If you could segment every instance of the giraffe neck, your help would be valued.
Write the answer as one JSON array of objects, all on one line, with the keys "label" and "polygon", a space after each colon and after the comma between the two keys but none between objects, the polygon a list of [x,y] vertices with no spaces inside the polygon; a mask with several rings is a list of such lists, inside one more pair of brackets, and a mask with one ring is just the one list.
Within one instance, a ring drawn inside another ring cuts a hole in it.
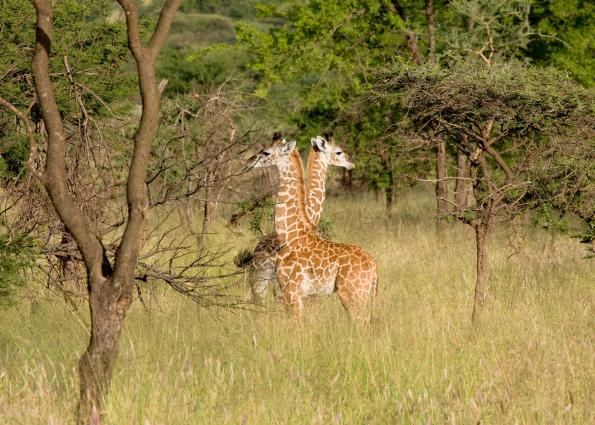
[{"label": "giraffe neck", "polygon": [[285,163],[278,165],[279,175],[279,185],[275,205],[275,229],[278,236],[279,243],[282,245],[293,244],[306,232],[314,230],[315,227],[307,216],[306,208],[303,166],[296,148]]},{"label": "giraffe neck", "polygon": [[308,182],[306,204],[307,213],[312,223],[317,224],[320,220],[323,208],[323,204],[325,199],[325,189],[326,175],[328,166],[327,162],[323,159],[322,154],[314,149],[311,149],[308,159]]}]

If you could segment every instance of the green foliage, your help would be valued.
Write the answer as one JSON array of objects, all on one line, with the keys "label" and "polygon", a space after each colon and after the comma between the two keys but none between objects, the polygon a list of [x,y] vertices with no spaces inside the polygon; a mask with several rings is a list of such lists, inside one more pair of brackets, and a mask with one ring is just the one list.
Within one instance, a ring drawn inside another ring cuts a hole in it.
[{"label": "green foliage", "polygon": [[[543,69],[515,63],[494,65],[487,67],[465,61],[446,69],[438,66],[414,67],[401,66],[388,73],[376,88],[376,95],[400,110],[405,109],[413,130],[430,137],[441,132],[452,143],[468,152],[485,152],[486,164],[482,165],[478,191],[481,195],[477,201],[484,209],[498,187],[498,201],[507,204],[507,210],[500,209],[499,213],[506,211],[514,216],[524,211],[549,203],[559,211],[575,213],[587,222],[593,221],[593,161],[595,125],[592,118],[594,101],[593,93],[580,87],[568,77],[553,69]],[[489,179],[489,185],[482,182]]]},{"label": "green foliage", "polygon": [[164,48],[157,72],[160,77],[167,78],[169,82],[167,88],[166,93],[171,95],[187,93],[192,89],[197,89],[203,91],[218,87],[233,76],[241,73],[246,62],[246,53],[222,44],[202,48]]},{"label": "green foliage", "polygon": [[[135,87],[136,77],[126,69],[126,63],[129,59],[125,26],[119,22],[115,23],[108,20],[110,9],[106,1],[95,2],[87,1],[62,0],[56,3],[54,14],[54,29],[50,62],[50,73],[63,76],[65,71],[64,56],[67,56],[73,77],[79,86],[86,106],[91,112],[107,114],[97,96],[108,104],[131,95]],[[30,76],[30,65],[34,43],[34,13],[29,2],[22,0],[6,0],[0,12],[0,49],[4,52],[0,59],[0,72],[1,78],[0,95],[22,109],[27,109],[32,93],[32,80]],[[76,104],[71,98],[71,85],[67,78],[54,79],[57,99],[61,113],[66,117],[76,113]]]},{"label": "green foliage", "polygon": [[27,161],[29,152],[26,136],[19,134],[13,135],[9,137],[0,137],[0,180],[15,178],[25,169],[25,162]]},{"label": "green foliage", "polygon": [[171,48],[187,48],[206,47],[215,44],[229,44],[235,40],[234,24],[233,20],[225,16],[208,14],[190,13],[185,14],[177,14],[172,25],[172,33],[168,40],[167,45]]},{"label": "green foliage", "polygon": [[[261,235],[265,233],[264,228],[265,225],[272,222],[274,218],[274,202],[270,199],[258,201],[255,208],[253,205],[250,212],[249,210],[250,217],[249,224],[249,228],[253,233],[257,235]],[[240,203],[240,210],[244,204]]]},{"label": "green foliage", "polygon": [[[110,3],[104,0],[97,2],[86,0],[61,0],[56,2],[54,10],[54,25],[49,68],[58,107],[70,136],[78,130],[84,115],[76,99],[78,95],[90,117],[97,120],[128,109],[130,105],[126,100],[136,92],[136,74],[130,71],[130,56],[127,45],[125,24],[108,19],[111,12]],[[41,115],[33,94],[33,81],[30,70],[35,37],[34,12],[30,2],[23,0],[8,0],[3,2],[0,11],[0,57],[0,96],[13,104],[20,110],[27,113],[35,127],[41,120]],[[0,108],[0,171],[4,177],[19,175],[24,171],[23,162],[28,148],[22,127],[15,125],[14,116]],[[66,76],[66,59],[74,83]]]},{"label": "green foliage", "polygon": [[437,127],[447,126],[446,122],[471,129],[475,125],[492,119],[500,126],[495,130],[502,132],[504,136],[536,134],[563,122],[563,118],[577,110],[590,107],[590,95],[586,92],[578,89],[575,84],[564,75],[552,69],[542,69],[516,63],[495,65],[491,67],[478,66],[468,62],[461,62],[448,69],[436,66],[416,67],[398,66],[388,72],[378,90],[379,96],[393,103],[396,108],[406,108],[412,119],[422,124],[431,122]]},{"label": "green foliage", "polygon": [[324,239],[332,240],[336,236],[336,232],[335,232],[333,220],[329,217],[323,214],[321,217],[319,222],[317,226],[318,231]]},{"label": "green foliage", "polygon": [[26,270],[34,265],[34,257],[31,238],[25,235],[19,234],[9,236],[5,234],[0,234],[0,305],[11,304],[11,297],[16,287],[21,286],[24,284]]},{"label": "green foliage", "polygon": [[[183,3],[172,24],[172,30],[166,46],[161,53],[158,63],[158,75],[169,80],[167,94],[183,93],[199,88],[216,86],[228,79],[246,79],[245,73],[248,62],[248,52],[234,45],[236,38],[235,26],[238,19],[249,20],[255,25],[262,25],[254,20],[256,13],[256,4],[261,1],[238,1],[234,0],[221,2],[197,0]],[[152,3],[143,11],[150,16],[156,16],[158,4]],[[270,0],[266,3],[279,2]]]},{"label": "green foliage", "polygon": [[551,65],[568,72],[578,81],[587,87],[592,87],[595,83],[594,68],[595,70],[595,21],[593,17],[595,13],[595,4],[588,0],[541,0],[533,2],[531,12],[531,20],[536,29],[540,32],[541,36],[534,39],[528,47],[527,54],[537,62],[542,64]]},{"label": "green foliage", "polygon": [[[376,69],[399,60],[405,41],[400,32],[405,24],[389,2],[369,0],[361,1],[316,1],[306,2],[287,2],[281,5],[260,7],[261,17],[280,24],[265,29],[244,22],[237,27],[238,40],[252,55],[251,70],[255,73],[257,81],[256,94],[265,99],[272,118],[295,127],[301,134],[314,135],[333,129],[338,143],[348,151],[356,161],[355,178],[361,178],[374,187],[381,186],[392,170],[395,140],[390,140],[389,147],[379,142],[384,127],[377,122],[382,116],[370,110],[358,113],[356,106],[370,86],[370,77]],[[379,149],[387,153],[390,159],[379,160]]]},{"label": "green foliage", "polygon": [[394,49],[402,41],[394,31],[395,24],[399,19],[383,2],[375,1],[315,1],[305,2],[288,2],[281,6],[261,7],[262,17],[283,22],[283,26],[274,26],[265,32],[260,28],[244,23],[237,27],[238,38],[255,57],[251,67],[260,77],[259,92],[263,95],[268,94],[274,82],[299,82],[300,92],[301,104],[306,109],[298,125],[321,113],[325,114],[329,107],[341,109],[345,104],[345,98],[361,92],[365,80],[364,73],[372,66],[394,58]]},{"label": "green foliage", "polygon": [[453,13],[448,21],[443,23],[438,38],[444,38],[440,41],[439,53],[443,62],[448,63],[467,57],[473,57],[484,62],[501,62],[524,56],[524,52],[535,34],[532,29],[529,18],[532,0],[508,0],[495,2],[491,0],[452,0],[448,7]]}]

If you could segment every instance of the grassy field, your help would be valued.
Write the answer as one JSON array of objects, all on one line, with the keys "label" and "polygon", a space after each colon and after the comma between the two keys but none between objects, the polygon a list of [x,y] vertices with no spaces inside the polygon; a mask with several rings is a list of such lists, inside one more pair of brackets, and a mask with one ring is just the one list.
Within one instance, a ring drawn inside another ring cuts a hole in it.
[{"label": "grassy field", "polygon": [[[505,228],[492,234],[490,286],[486,312],[478,327],[470,327],[474,278],[474,240],[469,228],[454,227],[438,238],[431,220],[432,196],[412,192],[399,197],[392,222],[382,219],[382,205],[370,199],[328,199],[327,210],[335,225],[336,240],[358,243],[374,254],[380,266],[380,296],[371,333],[350,324],[336,297],[320,299],[308,306],[308,316],[299,328],[280,311],[256,314],[244,311],[204,310],[172,293],[162,291],[149,314],[136,302],[129,314],[121,341],[121,353],[105,408],[107,424],[403,424],[524,424],[595,424],[595,372],[594,331],[595,269],[592,260],[584,259],[585,249],[574,240],[539,231],[527,234],[523,252],[512,256]],[[86,319],[71,312],[57,296],[42,300],[33,314],[25,301],[0,312],[0,424],[71,424],[78,388],[75,363],[87,343]]]}]

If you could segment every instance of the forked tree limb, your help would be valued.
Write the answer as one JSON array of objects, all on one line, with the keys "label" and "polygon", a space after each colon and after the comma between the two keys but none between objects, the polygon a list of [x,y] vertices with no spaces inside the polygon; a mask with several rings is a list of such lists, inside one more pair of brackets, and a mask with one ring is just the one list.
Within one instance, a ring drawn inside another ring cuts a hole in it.
[{"label": "forked tree limb", "polygon": [[175,10],[179,7],[181,0],[167,0],[148,49],[141,45],[138,11],[136,5],[128,0],[119,0],[126,14],[129,47],[136,61],[142,105],[142,113],[139,126],[134,136],[134,143],[126,190],[128,214],[123,235],[115,255],[115,266],[112,267],[100,238],[96,222],[79,208],[70,194],[66,166],[67,145],[63,121],[59,113],[49,74],[49,63],[52,27],[52,3],[48,0],[32,0],[37,14],[35,45],[32,64],[35,87],[48,137],[48,144],[43,183],[61,220],[76,241],[86,268],[91,318],[91,335],[87,349],[79,361],[80,397],[78,408],[80,424],[99,424],[101,420],[101,402],[110,385],[114,360],[117,356],[119,339],[125,315],[132,301],[135,272],[144,235],[148,209],[147,171],[151,157],[151,148],[159,123],[159,102],[161,94],[155,76],[155,60],[170,28]]},{"label": "forked tree limb", "polygon": [[501,169],[502,169],[506,176],[506,183],[511,184],[514,179],[514,174],[506,162],[502,157],[499,152],[490,146],[485,146],[484,148],[486,152],[490,155]]},{"label": "forked tree limb", "polygon": [[139,126],[134,136],[134,145],[126,191],[129,216],[117,254],[114,276],[116,282],[132,282],[148,213],[148,197],[146,184],[148,167],[150,160],[151,145],[159,123],[159,110],[160,93],[156,80],[154,63],[169,31],[175,12],[181,4],[181,0],[167,0],[163,8],[158,22],[147,48],[141,45],[138,11],[137,5],[129,0],[118,0],[126,16],[129,47],[135,59],[139,78],[139,86],[142,102],[142,114]]},{"label": "forked tree limb", "polygon": [[435,14],[433,6],[433,0],[425,0],[425,13],[427,22],[428,36],[428,53],[431,61],[435,61],[436,43],[436,37],[435,35],[436,31],[435,18]]},{"label": "forked tree limb", "polygon": [[149,43],[148,48],[153,56],[153,60],[155,60],[159,52],[162,48],[165,42],[170,29],[175,14],[182,2],[182,0],[167,0],[162,8],[158,22]]},{"label": "forked tree limb", "polygon": [[412,53],[416,64],[421,66],[423,63],[423,58],[420,52],[415,32],[409,27],[408,22],[409,22],[404,10],[404,9],[398,0],[392,0],[393,7],[398,14],[401,19],[406,27],[404,31],[407,41],[408,46]]},{"label": "forked tree limb", "polygon": [[45,187],[59,216],[76,241],[78,245],[90,275],[99,280],[112,271],[105,256],[103,247],[96,235],[96,230],[90,219],[79,209],[69,193],[65,158],[66,154],[66,139],[63,123],[59,113],[53,89],[49,75],[49,58],[51,46],[52,21],[53,13],[52,6],[49,0],[32,0],[37,13],[36,30],[36,37],[32,63],[32,69],[35,88],[48,136],[47,151],[45,167],[41,180]]}]

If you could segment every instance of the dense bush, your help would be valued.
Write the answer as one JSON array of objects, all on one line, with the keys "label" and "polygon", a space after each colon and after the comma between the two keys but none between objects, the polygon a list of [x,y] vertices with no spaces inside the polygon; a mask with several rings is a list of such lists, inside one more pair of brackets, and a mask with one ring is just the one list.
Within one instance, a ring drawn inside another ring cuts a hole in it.
[{"label": "dense bush", "polygon": [[5,305],[10,303],[15,289],[25,283],[26,276],[25,273],[34,264],[32,247],[32,240],[28,237],[24,235],[8,236],[4,234],[0,234],[0,305]]}]

